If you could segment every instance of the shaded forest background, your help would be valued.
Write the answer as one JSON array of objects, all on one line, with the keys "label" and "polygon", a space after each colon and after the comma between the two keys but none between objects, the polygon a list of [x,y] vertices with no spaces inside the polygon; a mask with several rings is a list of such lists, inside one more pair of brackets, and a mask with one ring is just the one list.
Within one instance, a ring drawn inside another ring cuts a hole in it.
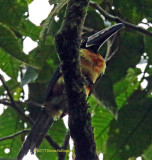
[{"label": "shaded forest background", "polygon": [[[103,153],[105,160],[135,160],[139,155],[144,160],[152,160],[152,44],[152,4],[151,0],[99,0],[95,0],[90,2],[84,28],[83,38],[114,24],[122,22],[127,26],[100,49],[100,55],[113,55],[107,64],[107,69],[105,73],[95,86],[94,93],[89,98],[88,103],[91,107],[90,110],[92,117],[92,124],[94,128],[94,133],[96,144],[98,154]],[[10,80],[4,82],[1,74],[0,78],[3,83],[0,87],[0,107],[4,109],[0,117],[0,158],[15,160],[24,139],[31,127],[31,123],[37,116],[40,111],[47,85],[57,67],[59,62],[54,41],[54,37],[61,26],[64,16],[67,0],[49,0],[50,4],[55,6],[48,16],[48,18],[42,22],[40,26],[34,25],[28,18],[28,6],[33,0],[0,0],[0,69],[10,77]],[[62,146],[64,142],[67,131],[62,119],[53,124],[53,126],[48,133],[56,144]],[[27,55],[23,51],[23,41],[27,36],[40,44]],[[37,155],[39,159],[58,159],[57,153],[49,152],[39,152]],[[54,149],[45,139],[39,148],[44,149]],[[23,88],[24,85],[28,85],[29,98],[25,102],[25,91]],[[11,149],[8,154],[4,153],[6,148]],[[139,28],[139,24],[145,27],[146,29]],[[143,66],[141,69],[136,66]],[[70,159],[67,154],[66,159]],[[58,19],[54,19],[57,15]]]}]

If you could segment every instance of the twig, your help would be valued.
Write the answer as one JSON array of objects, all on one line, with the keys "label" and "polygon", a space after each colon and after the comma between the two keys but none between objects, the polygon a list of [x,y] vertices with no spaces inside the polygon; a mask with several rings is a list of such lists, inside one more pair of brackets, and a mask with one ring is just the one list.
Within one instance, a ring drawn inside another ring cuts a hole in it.
[{"label": "twig", "polygon": [[0,141],[11,139],[21,134],[30,132],[30,130],[28,129],[24,130],[18,132],[5,137],[1,138],[0,137]]},{"label": "twig", "polygon": [[145,29],[141,27],[130,23],[118,17],[112,15],[108,13],[95,2],[91,1],[90,1],[89,5],[96,9],[107,19],[114,21],[118,23],[122,23],[126,26],[124,27],[128,27],[128,28],[136,30],[147,35],[152,37],[152,33]]}]

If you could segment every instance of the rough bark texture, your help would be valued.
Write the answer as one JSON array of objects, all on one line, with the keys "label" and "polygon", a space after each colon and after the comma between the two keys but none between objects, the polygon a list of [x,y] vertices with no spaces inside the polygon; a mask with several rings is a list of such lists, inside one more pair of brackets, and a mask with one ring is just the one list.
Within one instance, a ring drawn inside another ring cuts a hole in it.
[{"label": "rough bark texture", "polygon": [[87,111],[88,107],[86,101],[86,96],[84,92],[84,79],[80,67],[79,47],[80,43],[81,34],[87,9],[88,4],[88,0],[70,0],[68,4],[65,17],[65,21],[64,21],[60,31],[56,36],[56,41],[58,53],[61,60],[62,65],[62,69],[64,77],[67,94],[69,103],[69,127],[71,136],[74,141],[76,160],[97,160],[98,158],[96,152],[96,147],[94,139],[93,130],[91,126],[91,117],[89,112]]}]

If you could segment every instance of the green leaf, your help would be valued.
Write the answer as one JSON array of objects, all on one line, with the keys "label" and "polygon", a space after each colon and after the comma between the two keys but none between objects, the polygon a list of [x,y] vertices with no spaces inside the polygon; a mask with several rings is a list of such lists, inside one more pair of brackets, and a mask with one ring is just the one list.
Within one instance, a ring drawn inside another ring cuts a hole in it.
[{"label": "green leaf", "polygon": [[21,50],[21,47],[15,34],[6,26],[0,23],[0,44],[1,50],[2,48],[5,53],[10,55],[19,61],[31,66],[34,67],[38,68],[39,66],[35,61],[28,56],[24,54]]},{"label": "green leaf", "polygon": [[0,7],[1,5],[0,14],[0,22],[1,22],[10,26],[11,26],[15,27],[19,25],[20,21],[24,14],[24,13],[28,11],[28,9],[27,2],[24,0],[0,0]]},{"label": "green leaf", "polygon": [[[152,115],[151,117],[152,111],[152,99],[147,99],[135,101],[134,97],[133,101],[129,101],[130,103],[122,108],[119,113],[119,116],[117,121],[113,120],[110,127],[109,137],[107,145],[107,152],[105,156],[105,160],[128,160],[129,157],[136,157],[140,156],[143,152],[150,144],[152,140],[152,128],[151,130],[152,122]],[[140,94],[139,92],[138,95]]]}]

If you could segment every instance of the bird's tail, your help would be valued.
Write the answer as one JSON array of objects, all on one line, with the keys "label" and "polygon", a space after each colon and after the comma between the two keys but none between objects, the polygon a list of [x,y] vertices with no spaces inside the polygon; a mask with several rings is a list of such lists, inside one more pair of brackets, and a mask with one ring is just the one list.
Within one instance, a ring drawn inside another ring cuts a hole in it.
[{"label": "bird's tail", "polygon": [[37,118],[37,119],[31,130],[22,147],[17,157],[17,160],[22,160],[23,157],[27,154],[30,149],[31,153],[33,153],[34,149],[38,148],[46,134],[48,130],[52,124],[53,122],[53,118],[51,118],[44,110]]}]

